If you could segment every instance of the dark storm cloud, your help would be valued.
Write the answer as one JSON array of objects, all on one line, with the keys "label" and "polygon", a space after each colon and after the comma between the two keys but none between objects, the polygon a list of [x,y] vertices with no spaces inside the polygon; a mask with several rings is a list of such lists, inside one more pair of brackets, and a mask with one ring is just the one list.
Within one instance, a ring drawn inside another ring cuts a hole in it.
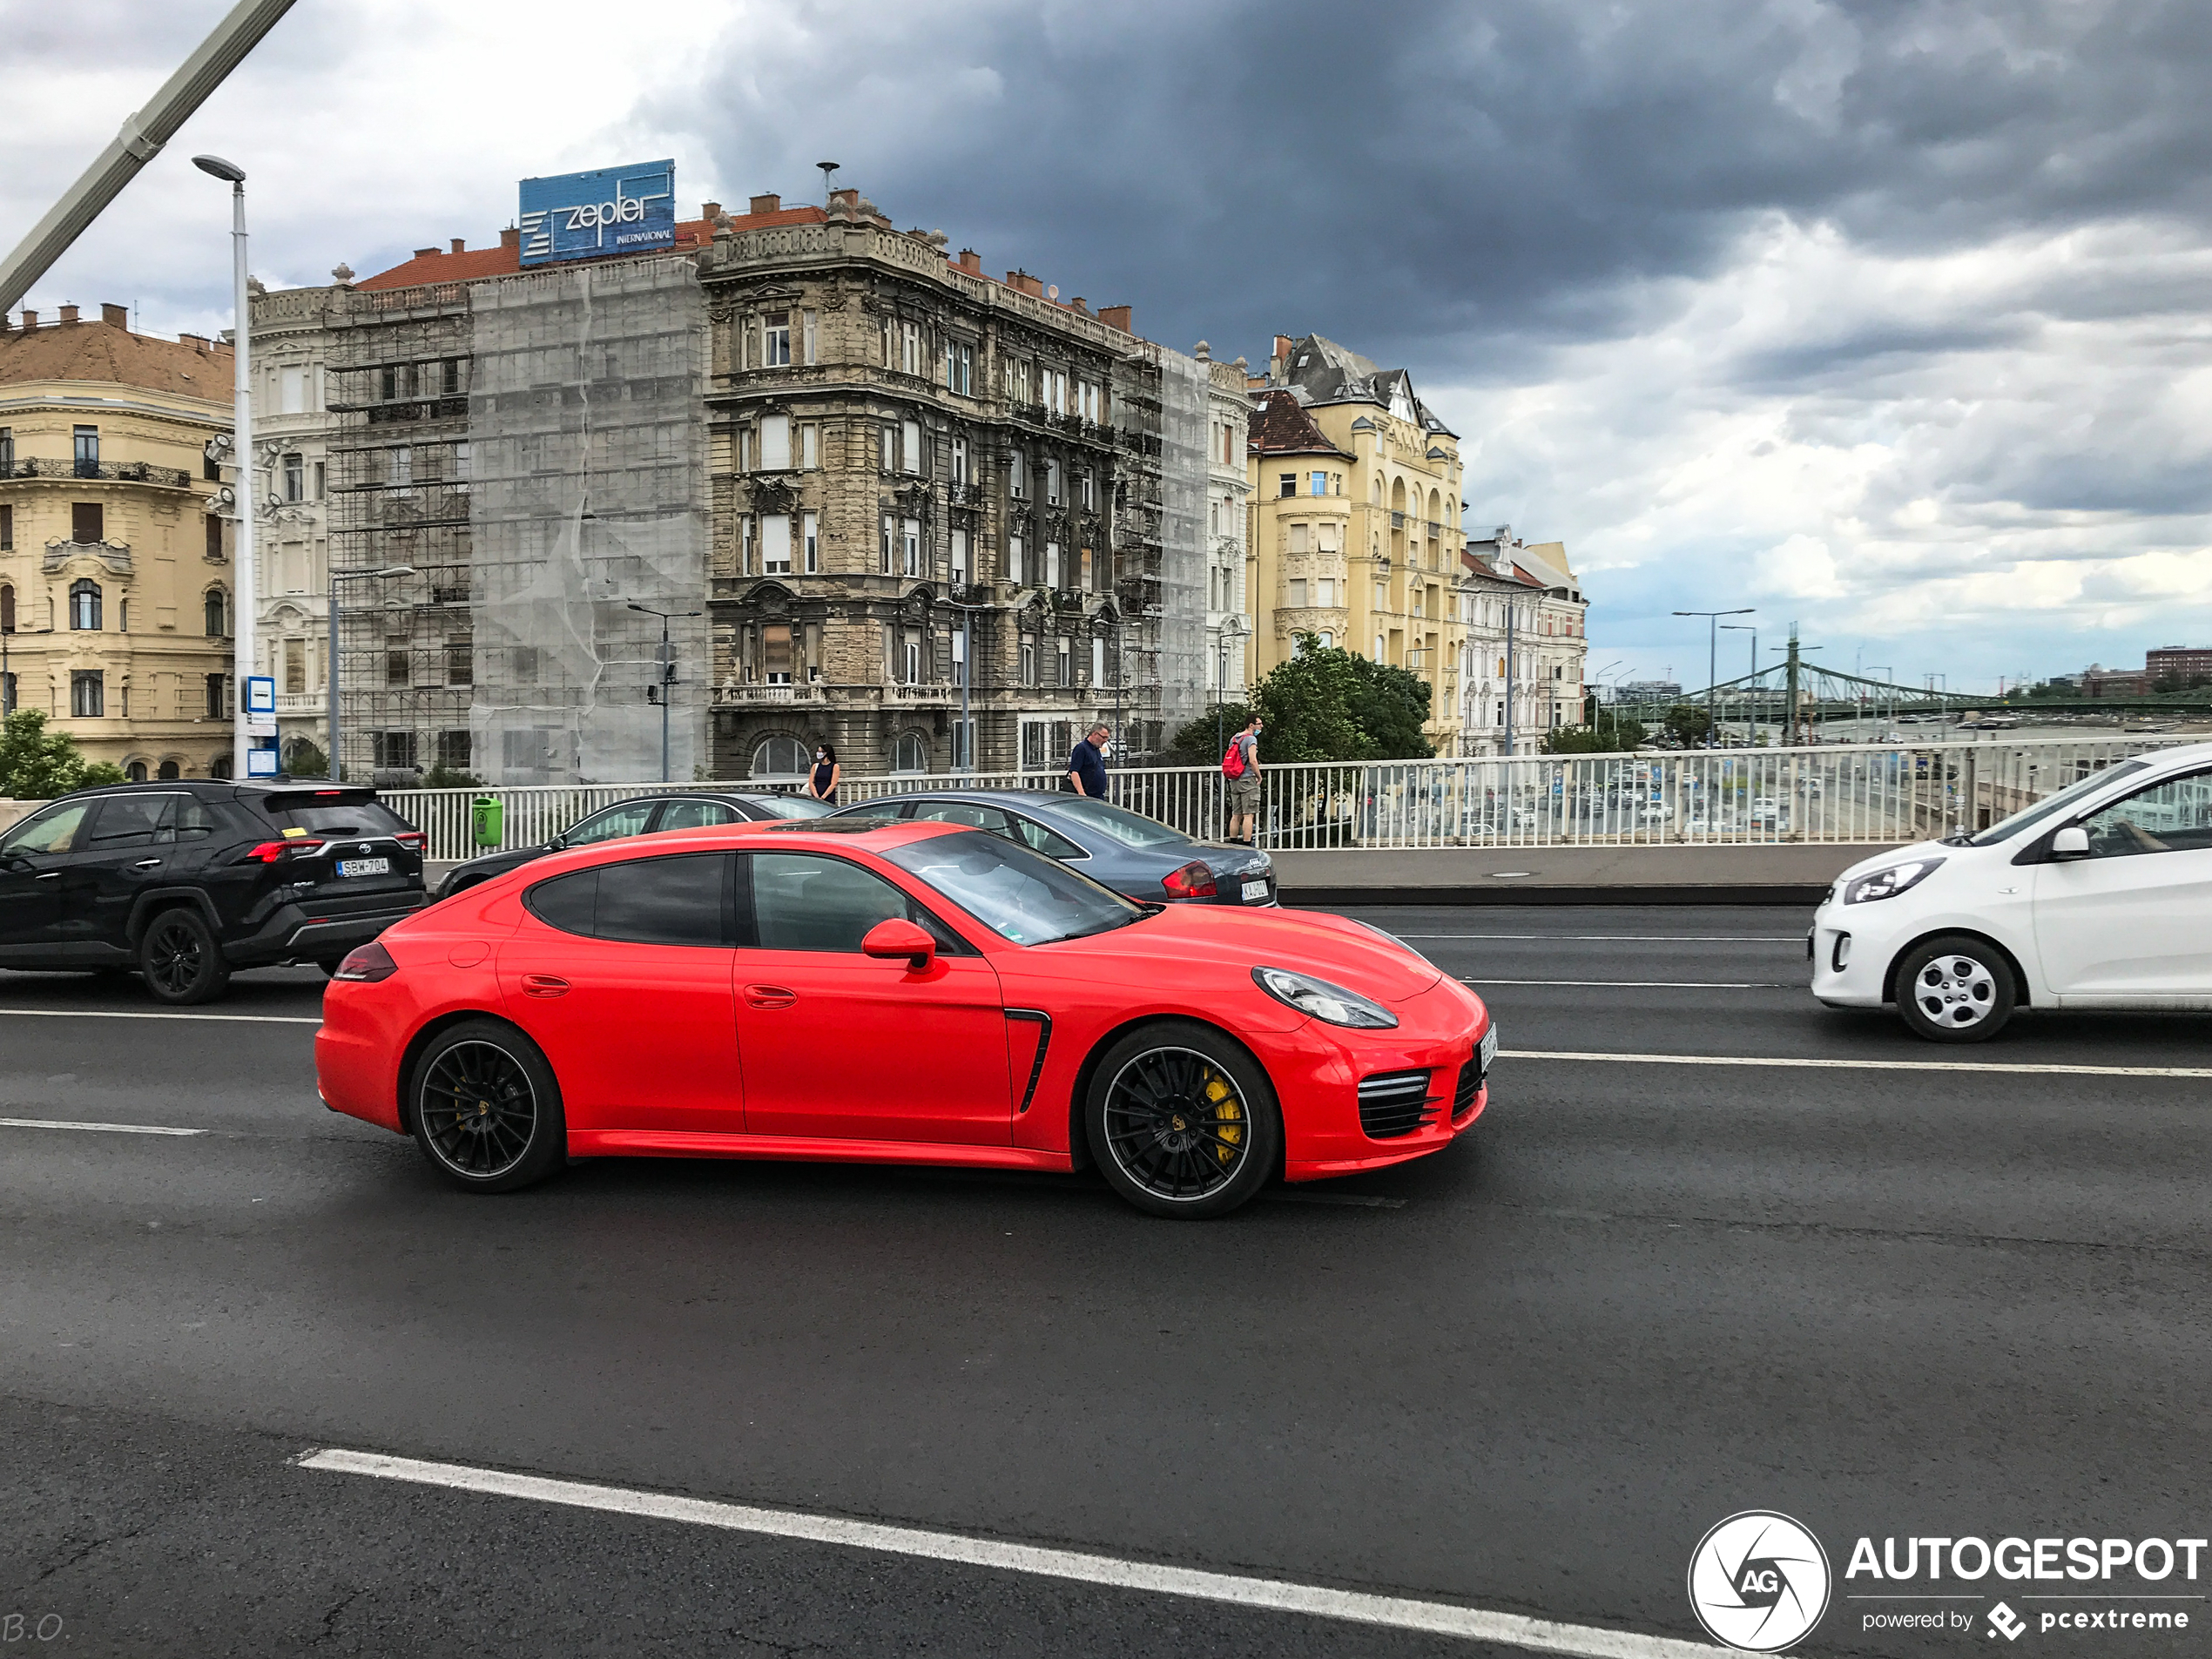
[{"label": "dark storm cloud", "polygon": [[810,192],[808,165],[829,151],[898,222],[941,226],[999,270],[1018,263],[1096,302],[1134,301],[1147,332],[1182,345],[1203,334],[1246,350],[1276,329],[1328,328],[1388,361],[1421,355],[1432,374],[1497,368],[1499,354],[1629,328],[1654,282],[1707,275],[1757,215],[1829,219],[1862,246],[1911,253],[2122,215],[2206,219],[2212,132],[2199,77],[2212,50],[2212,8],[2193,0],[2126,4],[1799,3],[1689,0],[1629,6],[1573,0],[1416,1],[1385,8],[1281,3],[1103,8],[799,6],[791,31],[724,41],[711,57],[704,108],[648,107],[708,137],[725,175]]}]

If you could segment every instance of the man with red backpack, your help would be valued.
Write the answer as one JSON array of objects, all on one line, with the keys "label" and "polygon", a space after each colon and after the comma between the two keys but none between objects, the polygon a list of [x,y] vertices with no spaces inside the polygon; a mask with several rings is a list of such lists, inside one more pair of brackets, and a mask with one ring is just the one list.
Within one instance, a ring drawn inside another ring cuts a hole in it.
[{"label": "man with red backpack", "polygon": [[1258,738],[1264,724],[1259,715],[1253,711],[1244,729],[1232,738],[1221,763],[1229,816],[1228,840],[1257,843],[1257,822],[1259,807],[1259,772]]}]

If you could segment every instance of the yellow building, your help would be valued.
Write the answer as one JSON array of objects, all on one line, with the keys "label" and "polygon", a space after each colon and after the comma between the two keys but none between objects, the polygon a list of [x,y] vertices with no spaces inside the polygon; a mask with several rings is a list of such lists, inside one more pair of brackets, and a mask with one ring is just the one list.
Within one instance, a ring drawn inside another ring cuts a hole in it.
[{"label": "yellow building", "polygon": [[1317,334],[1294,341],[1278,334],[1264,381],[1256,388],[1251,449],[1256,605],[1272,604],[1276,615],[1259,624],[1258,674],[1292,654],[1296,633],[1310,631],[1371,658],[1413,672],[1431,686],[1431,718],[1424,729],[1438,755],[1458,754],[1461,738],[1460,663],[1465,630],[1461,593],[1460,471],[1456,436],[1419,401],[1405,370],[1386,370]]},{"label": "yellow building", "polygon": [[173,341],[132,332],[125,307],[106,304],[97,322],[64,306],[56,323],[25,311],[18,326],[0,317],[0,634],[6,658],[0,705],[40,709],[92,759],[114,762],[134,779],[227,775],[231,761],[231,565],[223,521],[212,514],[206,444],[232,428],[233,358],[228,346],[188,335]]}]

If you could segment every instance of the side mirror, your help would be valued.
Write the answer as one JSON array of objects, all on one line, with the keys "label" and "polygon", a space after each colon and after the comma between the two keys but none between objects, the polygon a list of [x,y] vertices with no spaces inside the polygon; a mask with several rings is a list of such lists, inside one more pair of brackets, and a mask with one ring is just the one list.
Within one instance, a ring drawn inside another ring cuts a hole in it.
[{"label": "side mirror", "polygon": [[2050,847],[2050,856],[2054,860],[2065,860],[2087,857],[2091,852],[2087,834],[2085,827],[2077,825],[2061,827],[2054,833]]},{"label": "side mirror", "polygon": [[864,954],[875,959],[907,958],[909,972],[927,972],[934,957],[936,944],[931,934],[914,922],[895,917],[879,923],[866,934],[861,944]]},{"label": "side mirror", "polygon": [[554,834],[546,844],[547,853],[556,853],[565,849],[566,844],[564,834]]}]

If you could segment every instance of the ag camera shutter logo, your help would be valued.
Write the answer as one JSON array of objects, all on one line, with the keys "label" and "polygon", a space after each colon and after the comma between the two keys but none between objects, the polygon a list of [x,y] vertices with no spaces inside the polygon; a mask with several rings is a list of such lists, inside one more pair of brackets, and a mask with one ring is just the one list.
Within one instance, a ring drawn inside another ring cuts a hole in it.
[{"label": "ag camera shutter logo", "polygon": [[1746,1511],[1727,1518],[1707,1532],[1693,1554],[1688,1577],[1689,1599],[1702,1625],[1716,1640],[1735,1649],[1763,1653],[1779,1652],[1803,1639],[1819,1622],[1830,1600],[1831,1571],[1824,1548],[1810,1530],[1791,1517],[1772,1512]]}]

